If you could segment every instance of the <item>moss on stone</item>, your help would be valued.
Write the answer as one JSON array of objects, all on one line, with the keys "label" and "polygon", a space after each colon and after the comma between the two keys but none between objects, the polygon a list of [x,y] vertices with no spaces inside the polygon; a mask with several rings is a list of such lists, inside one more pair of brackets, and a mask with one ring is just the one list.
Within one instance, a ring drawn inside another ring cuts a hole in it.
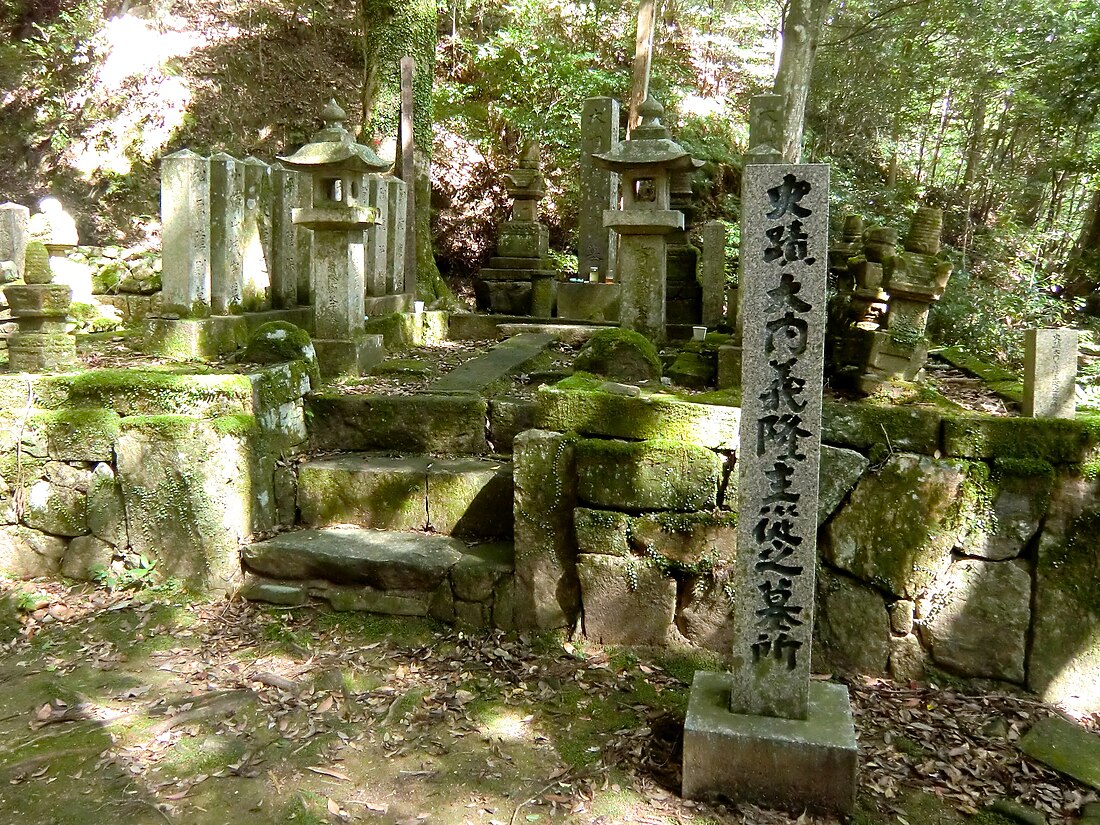
[{"label": "moss on stone", "polygon": [[313,351],[312,341],[307,331],[293,324],[283,321],[276,321],[263,324],[250,336],[242,357],[245,361],[265,364],[286,361],[300,360]]},{"label": "moss on stone", "polygon": [[972,417],[944,419],[944,449],[946,454],[965,458],[1010,459],[1047,462],[1053,464],[1080,464],[1092,460],[1100,443],[1100,425],[1090,420]]},{"label": "moss on stone", "polygon": [[713,383],[717,372],[716,364],[713,357],[703,353],[681,352],[666,373],[673,382],[684,387],[702,389]]},{"label": "moss on stone", "polygon": [[258,435],[260,430],[257,420],[254,416],[246,414],[234,414],[216,418],[211,421],[211,425],[215,432],[220,436],[251,437]]},{"label": "moss on stone", "polygon": [[657,350],[653,343],[636,331],[616,328],[602,330],[590,338],[574,361],[575,369],[597,375],[623,380],[642,380],[658,378],[661,374],[661,365]]},{"label": "moss on stone", "polygon": [[120,417],[115,411],[99,408],[74,408],[40,413],[34,416],[34,421],[45,428],[50,456],[61,460],[86,461],[110,459],[112,446],[118,436],[120,428]]},{"label": "moss on stone", "polygon": [[50,257],[46,245],[39,241],[31,241],[26,245],[24,253],[24,281],[29,284],[38,284],[49,283],[52,278],[50,270]]},{"label": "moss on stone", "polygon": [[250,410],[252,403],[252,387],[250,379],[243,375],[204,375],[161,370],[106,369],[88,371],[70,376],[59,376],[51,382],[40,386],[38,396],[42,406],[51,409],[70,407],[96,407],[116,410],[120,415],[172,413],[208,410],[213,414]]},{"label": "moss on stone", "polygon": [[174,414],[142,415],[128,416],[121,419],[120,424],[120,432],[126,432],[133,431],[155,435],[166,440],[174,440],[188,437],[199,420],[194,417]]},{"label": "moss on stone", "polygon": [[[863,451],[880,451],[880,458],[893,452],[908,451],[932,455],[940,448],[942,416],[941,412],[915,407],[901,407],[866,403],[854,404],[825,399],[822,405],[822,441]],[[871,456],[873,463],[877,463],[876,457]]]}]

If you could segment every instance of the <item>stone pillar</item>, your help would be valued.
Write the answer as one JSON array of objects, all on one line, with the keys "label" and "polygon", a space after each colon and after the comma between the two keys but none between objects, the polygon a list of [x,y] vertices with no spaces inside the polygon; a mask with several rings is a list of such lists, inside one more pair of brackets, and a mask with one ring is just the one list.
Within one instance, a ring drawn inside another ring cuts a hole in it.
[{"label": "stone pillar", "polygon": [[11,202],[0,204],[0,262],[7,261],[13,261],[19,278],[23,278],[25,249],[28,242],[29,232],[30,211],[27,207]]},{"label": "stone pillar", "polygon": [[1024,332],[1025,348],[1024,393],[1022,408],[1023,415],[1036,418],[1062,418],[1073,419],[1075,415],[1075,406],[1078,346],[1078,331],[1074,329],[1029,329]]},{"label": "stone pillar", "polygon": [[855,803],[857,747],[846,687],[810,681],[810,666],[813,626],[828,240],[828,166],[761,164],[744,167],[742,252],[744,264],[743,401],[738,467],[739,513],[734,619],[736,635],[729,674],[698,672],[693,684],[685,726],[683,792],[689,799],[718,794],[759,803],[850,812]]},{"label": "stone pillar", "polygon": [[299,201],[300,173],[277,162],[272,165],[272,253],[271,289],[273,306],[280,309],[292,308],[298,306],[298,293],[297,276],[299,257],[303,253],[302,242],[309,235],[308,231],[295,225],[291,218],[292,209],[300,205]]},{"label": "stone pillar", "polygon": [[367,297],[379,297],[387,295],[387,268],[388,234],[390,229],[389,196],[387,180],[380,176],[371,175],[366,178],[367,198],[368,205],[376,210],[378,223],[367,228],[364,234],[365,258],[365,285]]},{"label": "stone pillar", "polygon": [[353,260],[357,251],[361,254],[362,244],[349,244],[347,230],[318,229],[313,231],[313,269],[312,288],[314,299],[315,337],[319,339],[353,340],[364,332],[363,296],[364,289],[362,262]]},{"label": "stone pillar", "polygon": [[244,220],[244,171],[239,161],[225,153],[216,153],[209,158],[210,214],[210,298],[211,312],[217,316],[240,312],[243,300],[243,255],[242,232]]},{"label": "stone pillar", "polygon": [[624,234],[621,240],[618,265],[622,274],[621,291],[620,326],[639,332],[654,342],[663,342],[665,338],[666,310],[666,257],[667,249],[664,234]]},{"label": "stone pillar", "polygon": [[702,252],[700,264],[700,278],[702,289],[702,323],[709,327],[717,326],[723,319],[725,287],[725,266],[726,260],[725,249],[727,232],[725,224],[717,219],[705,224],[702,229]]},{"label": "stone pillar", "polygon": [[580,204],[578,216],[578,276],[586,281],[590,280],[590,274],[595,267],[598,282],[604,282],[614,275],[616,250],[614,233],[603,225],[603,212],[618,207],[619,180],[616,173],[593,164],[592,155],[611,151],[619,142],[620,107],[617,100],[607,97],[598,97],[585,100],[581,122],[581,149],[579,183],[580,189]]},{"label": "stone pillar", "polygon": [[251,156],[242,161],[244,185],[244,216],[242,228],[243,258],[243,291],[242,300],[243,308],[248,311],[262,311],[271,309],[272,192],[270,167],[259,159]]},{"label": "stone pillar", "polygon": [[702,307],[702,291],[698,275],[699,250],[691,243],[689,235],[696,211],[693,200],[692,181],[694,171],[694,167],[676,171],[671,177],[671,208],[682,213],[684,217],[683,229],[676,229],[666,235],[667,272],[666,277],[666,324],[695,325],[701,323]]},{"label": "stone pillar", "polygon": [[398,294],[405,292],[404,268],[406,236],[406,214],[407,184],[399,178],[387,176],[389,222],[387,229],[387,293]]},{"label": "stone pillar", "polygon": [[189,150],[185,149],[162,158],[161,174],[162,266],[162,307],[166,313],[202,317],[210,313],[210,206],[209,161]]}]

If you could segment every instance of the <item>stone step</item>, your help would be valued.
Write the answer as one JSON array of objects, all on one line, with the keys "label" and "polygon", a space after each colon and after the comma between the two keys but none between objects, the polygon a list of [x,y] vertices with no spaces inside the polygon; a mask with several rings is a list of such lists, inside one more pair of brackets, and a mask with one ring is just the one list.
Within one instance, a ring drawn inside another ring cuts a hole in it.
[{"label": "stone step", "polygon": [[429,385],[428,393],[481,393],[506,376],[519,369],[542,353],[555,340],[553,335],[546,332],[525,332],[515,335],[495,346],[485,354],[463,364]]},{"label": "stone step", "polygon": [[302,523],[311,526],[347,524],[386,530],[431,530],[437,533],[473,538],[491,538],[511,536],[513,526],[513,495],[512,468],[509,462],[473,458],[443,459],[421,456],[398,458],[376,455],[349,454],[306,462],[299,470],[298,503]]},{"label": "stone step", "polygon": [[306,399],[310,446],[313,451],[351,450],[356,451],[387,450],[417,453],[482,454],[488,451],[486,437],[487,401],[475,394],[419,394],[414,396],[367,394],[363,395],[311,395]]},{"label": "stone step", "polygon": [[504,335],[515,336],[526,334],[539,334],[550,335],[556,340],[566,344],[583,344],[598,332],[604,329],[617,328],[607,324],[548,323],[502,323],[497,326]]},{"label": "stone step", "polygon": [[513,592],[514,548],[510,542],[492,542],[469,546],[453,538],[428,534],[351,528],[326,528],[290,532],[245,547],[241,553],[246,575],[240,594],[252,600],[294,605],[306,603],[311,597],[327,600],[335,610],[355,610],[393,615],[424,616],[480,627],[513,628],[514,597]]}]

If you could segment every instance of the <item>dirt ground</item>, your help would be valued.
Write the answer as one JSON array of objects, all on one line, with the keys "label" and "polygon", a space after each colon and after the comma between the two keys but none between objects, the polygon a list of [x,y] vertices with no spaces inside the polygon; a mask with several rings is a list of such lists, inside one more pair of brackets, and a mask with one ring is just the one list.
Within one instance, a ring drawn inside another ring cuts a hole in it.
[{"label": "dirt ground", "polygon": [[[699,804],[679,799],[679,739],[692,673],[720,663],[699,654],[613,650],[563,639],[466,632],[418,620],[325,612],[313,607],[282,609],[226,600],[196,603],[171,586],[113,591],[48,583],[0,583],[1,622],[0,667],[0,821],[24,825],[80,823],[367,823],[382,825],[514,825],[518,823],[693,825],[831,822],[835,820],[741,806]],[[1063,822],[1096,795],[1022,756],[1011,744],[1031,721],[1053,710],[1029,699],[1005,695],[969,696],[939,686],[862,681],[850,684],[861,747],[860,825],[894,822],[961,822],[1000,795],[1021,799]],[[983,813],[972,821],[997,822]]]}]

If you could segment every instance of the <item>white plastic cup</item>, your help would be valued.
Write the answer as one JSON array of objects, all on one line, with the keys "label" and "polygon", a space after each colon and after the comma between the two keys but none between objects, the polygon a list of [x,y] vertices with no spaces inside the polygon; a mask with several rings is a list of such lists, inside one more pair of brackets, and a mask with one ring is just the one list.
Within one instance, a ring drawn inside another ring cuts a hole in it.
[{"label": "white plastic cup", "polygon": [[693,326],[693,340],[702,342],[705,339],[708,328],[705,326]]},{"label": "white plastic cup", "polygon": [[414,310],[414,314],[418,315],[424,313],[425,303],[418,300],[413,303]]}]

